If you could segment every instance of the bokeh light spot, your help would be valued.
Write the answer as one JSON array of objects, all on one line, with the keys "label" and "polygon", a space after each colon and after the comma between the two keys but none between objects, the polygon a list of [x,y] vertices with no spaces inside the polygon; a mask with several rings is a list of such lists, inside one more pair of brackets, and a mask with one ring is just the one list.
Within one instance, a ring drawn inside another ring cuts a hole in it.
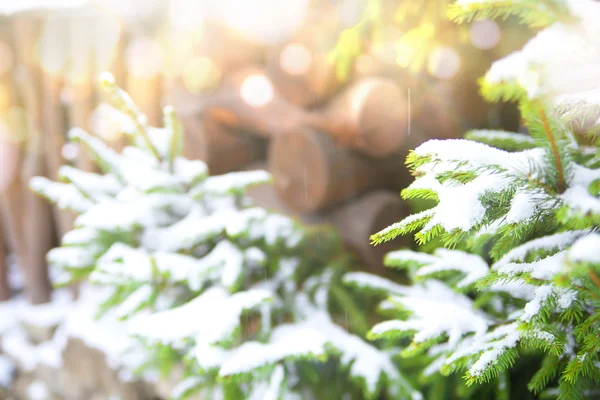
[{"label": "bokeh light spot", "polygon": [[77,144],[70,142],[63,144],[61,151],[61,154],[64,159],[68,161],[74,161],[77,157],[79,153],[79,147]]},{"label": "bokeh light spot", "polygon": [[270,80],[265,76],[261,74],[253,74],[245,78],[240,89],[240,95],[243,101],[253,107],[262,107],[269,103],[274,98],[274,89]]},{"label": "bokeh light spot", "polygon": [[461,66],[461,59],[457,52],[452,47],[440,46],[432,50],[429,56],[427,68],[429,73],[433,76],[439,79],[451,79],[457,74]]},{"label": "bokeh light spot", "polygon": [[499,43],[501,36],[501,32],[500,28],[496,22],[491,20],[480,20],[482,21],[477,21],[472,24],[469,29],[469,35],[472,45],[477,48],[483,50],[488,50],[493,48]]},{"label": "bokeh light spot", "polygon": [[291,75],[302,75],[308,72],[312,61],[312,56],[308,49],[304,45],[296,43],[292,43],[284,47],[280,54],[280,65],[284,71]]},{"label": "bokeh light spot", "polygon": [[211,58],[202,56],[191,59],[181,73],[181,77],[183,84],[188,91],[194,93],[198,93],[212,89],[220,82],[221,76],[221,72],[219,68]]}]

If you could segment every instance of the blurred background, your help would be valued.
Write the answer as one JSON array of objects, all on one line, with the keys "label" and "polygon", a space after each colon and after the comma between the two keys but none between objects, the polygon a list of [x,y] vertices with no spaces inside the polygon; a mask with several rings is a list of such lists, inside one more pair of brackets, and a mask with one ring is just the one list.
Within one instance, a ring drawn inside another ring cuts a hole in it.
[{"label": "blurred background", "polygon": [[328,222],[337,227],[349,249],[359,256],[368,270],[383,273],[382,254],[401,245],[397,242],[375,248],[369,244],[369,235],[405,216],[412,205],[402,203],[398,192],[411,181],[403,164],[409,150],[427,139],[459,137],[470,128],[519,129],[519,115],[511,105],[486,105],[478,96],[477,82],[493,61],[520,47],[531,34],[513,22],[480,21],[460,26],[446,19],[447,0],[94,0],[0,1],[0,300],[6,300],[25,287],[29,302],[44,303],[51,298],[51,282],[44,255],[72,225],[74,216],[50,207],[28,190],[27,181],[35,174],[55,178],[59,165],[72,164],[91,171],[93,166],[76,144],[66,141],[68,129],[78,125],[120,149],[125,144],[118,119],[97,93],[97,75],[108,70],[141,108],[151,125],[162,126],[162,107],[172,104],[185,129],[185,156],[205,160],[213,174],[260,168],[272,172],[274,184],[253,189],[251,194],[257,203],[311,223]]}]

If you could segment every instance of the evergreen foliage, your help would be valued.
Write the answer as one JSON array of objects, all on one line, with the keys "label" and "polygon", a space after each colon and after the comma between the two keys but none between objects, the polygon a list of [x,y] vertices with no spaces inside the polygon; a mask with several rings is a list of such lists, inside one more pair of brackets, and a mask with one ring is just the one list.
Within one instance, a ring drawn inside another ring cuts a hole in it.
[{"label": "evergreen foliage", "polygon": [[451,398],[454,392],[437,389],[450,374],[461,374],[465,384],[456,386],[460,398],[522,398],[533,395],[568,400],[600,397],[600,232],[599,163],[600,89],[600,3],[589,0],[553,1],[512,0],[493,1],[459,0],[450,9],[450,17],[458,21],[515,15],[533,27],[545,27],[520,50],[494,63],[481,82],[482,97],[490,101],[517,101],[527,134],[484,130],[468,132],[466,139],[428,141],[411,152],[406,161],[416,180],[401,193],[405,199],[433,199],[436,205],[410,216],[371,236],[374,245],[414,231],[417,243],[425,244],[436,238],[445,246],[429,253],[400,250],[387,254],[386,265],[406,271],[415,284],[408,287],[358,272],[345,276],[346,283],[387,297],[380,309],[390,319],[375,325],[368,334],[369,338],[392,340],[403,344],[402,357],[425,364],[421,377],[429,387],[427,398]]},{"label": "evergreen foliage", "polygon": [[50,251],[47,258],[51,265],[65,272],[64,284],[84,279],[111,289],[111,294],[99,308],[99,313],[115,313],[147,349],[146,358],[139,369],[154,368],[167,375],[177,365],[185,365],[185,377],[171,395],[178,399],[198,394],[205,398],[242,399],[290,399],[373,398],[386,394],[392,397],[420,397],[401,376],[387,353],[376,348],[334,322],[345,311],[356,333],[368,329],[363,311],[356,306],[339,278],[351,260],[344,254],[339,237],[326,227],[305,228],[289,218],[252,205],[244,194],[245,188],[270,181],[270,175],[263,171],[238,172],[211,177],[204,162],[182,158],[182,132],[171,108],[165,108],[165,128],[150,127],[129,96],[116,86],[111,76],[105,74],[100,82],[115,106],[115,116],[124,121],[123,132],[131,136],[131,143],[119,153],[97,138],[75,128],[69,137],[86,148],[104,173],[98,174],[66,166],[60,169],[61,183],[37,176],[29,183],[33,190],[59,206],[77,212],[76,227],[64,236],[61,246]]}]

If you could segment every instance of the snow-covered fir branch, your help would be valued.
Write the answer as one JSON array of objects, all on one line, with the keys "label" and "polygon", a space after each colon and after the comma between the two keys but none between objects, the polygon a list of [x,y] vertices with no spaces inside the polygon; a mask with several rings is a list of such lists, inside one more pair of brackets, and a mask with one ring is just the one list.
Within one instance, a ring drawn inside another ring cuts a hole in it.
[{"label": "snow-covered fir branch", "polygon": [[[377,296],[387,296],[380,307],[387,320],[372,326],[369,338],[394,340],[404,345],[400,355],[424,367],[422,375],[433,391],[445,374],[462,373],[469,394],[484,398],[519,398],[524,390],[558,399],[586,399],[600,381],[600,243],[600,157],[598,131],[600,127],[600,102],[596,93],[600,83],[600,3],[591,0],[543,1],[517,0],[500,1],[456,1],[449,13],[456,21],[516,16],[532,27],[543,28],[520,50],[494,63],[481,81],[484,98],[490,101],[517,101],[527,133],[486,130],[468,131],[466,139],[430,140],[410,152],[407,163],[416,180],[401,193],[404,198],[433,200],[435,205],[394,224],[371,237],[375,245],[415,231],[416,243],[425,243],[437,238],[443,247],[427,253],[403,249],[387,254],[386,265],[403,270],[413,282],[409,287],[363,273],[346,275],[346,284]],[[531,378],[527,385],[508,379],[514,371],[525,371]]]},{"label": "snow-covered fir branch", "polygon": [[[67,272],[70,281],[86,280],[106,288],[111,294],[98,308],[98,312],[118,319],[146,350],[144,364],[155,368],[160,353],[161,370],[168,363],[185,365],[185,379],[174,389],[173,398],[182,398],[197,393],[208,398],[242,399],[327,398],[332,393],[341,398],[374,398],[384,393],[392,397],[419,398],[420,394],[403,378],[389,354],[336,323],[336,314],[330,312],[331,303],[342,309],[355,300],[338,281],[346,262],[339,239],[329,228],[305,228],[290,218],[250,205],[244,195],[246,188],[271,181],[266,171],[237,172],[211,177],[204,162],[181,157],[182,134],[170,108],[166,109],[165,128],[149,127],[127,94],[117,87],[110,76],[103,75],[101,87],[107,90],[115,106],[110,113],[119,113],[123,133],[131,136],[131,144],[118,153],[101,140],[79,129],[72,130],[69,137],[85,146],[103,173],[86,172],[67,166],[60,169],[61,183],[37,176],[30,185],[33,190],[59,206],[77,212],[76,228],[65,235],[61,246],[50,251],[47,258],[51,265]],[[334,366],[329,374],[323,374],[324,363]],[[318,254],[313,251],[316,239],[321,243]],[[342,289],[346,296],[335,296]],[[338,292],[329,289],[336,284]]]}]

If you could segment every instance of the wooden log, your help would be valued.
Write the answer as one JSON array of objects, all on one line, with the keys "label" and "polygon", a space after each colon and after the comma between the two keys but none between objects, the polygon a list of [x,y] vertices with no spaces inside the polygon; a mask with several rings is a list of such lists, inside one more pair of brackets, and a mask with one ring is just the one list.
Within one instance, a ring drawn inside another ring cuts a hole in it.
[{"label": "wooden log", "polygon": [[397,152],[402,146],[408,127],[408,107],[405,97],[391,80],[372,78],[362,80],[353,85],[331,102],[325,109],[308,112],[289,103],[280,95],[260,68],[251,67],[241,70],[229,77],[213,96],[198,100],[197,104],[189,105],[189,110],[202,109],[224,125],[236,128],[242,128],[264,137],[273,137],[298,128],[303,125],[331,134],[342,144],[374,157],[384,157]]},{"label": "wooden log", "polygon": [[[50,179],[54,180],[58,180],[58,171],[60,166],[64,165],[64,158],[62,154],[62,150],[65,143],[65,133],[67,129],[64,123],[62,105],[60,101],[60,94],[63,87],[62,82],[59,77],[49,74],[45,74],[43,78],[44,82],[43,102],[44,122],[45,127],[44,131],[43,140],[47,174]],[[60,239],[67,232],[72,229],[75,217],[73,213],[53,207],[53,214],[57,227],[57,233]]]},{"label": "wooden log", "polygon": [[8,18],[0,17],[0,45],[2,65],[0,73],[0,202],[0,215],[4,213],[3,224],[4,238],[10,251],[23,255],[25,251],[24,244],[21,240],[23,227],[20,209],[22,205],[17,201],[20,197],[21,189],[19,182],[19,171],[22,155],[21,150],[26,140],[26,128],[24,124],[27,118],[23,107],[18,103],[16,85],[13,79],[13,73],[15,69],[16,59],[14,51],[12,25]]},{"label": "wooden log", "polygon": [[254,67],[248,67],[234,73],[223,83],[215,93],[204,101],[199,107],[204,109],[204,113],[208,114],[216,121],[231,128],[246,130],[264,138],[270,138],[282,134],[303,124],[306,118],[306,113],[301,109],[287,102],[276,90],[261,68]]},{"label": "wooden log", "polygon": [[322,25],[307,24],[285,45],[276,47],[267,57],[266,71],[284,98],[295,105],[305,107],[319,104],[331,96],[343,83],[336,74],[335,66],[327,60],[329,53],[337,43],[337,36],[335,30]]},{"label": "wooden log", "polygon": [[397,152],[401,147],[406,137],[408,126],[408,105],[405,97],[396,84],[391,80],[379,78],[366,78],[359,81],[337,96],[324,110],[309,114],[308,124],[319,128],[323,131],[333,134],[342,144],[374,157],[383,157]]},{"label": "wooden log", "polygon": [[[42,87],[42,115],[44,123],[43,141],[46,169],[49,179],[58,180],[58,170],[64,163],[64,158],[62,154],[67,128],[65,124],[61,94],[64,88],[64,81],[62,76],[66,63],[67,54],[62,50],[61,45],[68,34],[67,26],[64,20],[57,18],[50,18],[45,21],[41,41]],[[60,238],[73,227],[74,216],[71,212],[60,210],[56,207],[52,207],[53,214],[57,227],[57,233]]]},{"label": "wooden log", "polygon": [[269,170],[273,175],[276,189],[281,199],[293,210],[305,213],[310,213],[326,209],[344,202],[371,189],[384,186],[389,183],[389,161],[382,162],[362,156],[335,143],[333,139],[327,135],[310,129],[301,128],[283,135],[272,138],[268,153]]},{"label": "wooden log", "polygon": [[16,232],[16,240],[20,242],[18,255],[19,263],[25,274],[25,291],[28,299],[33,305],[50,301],[50,285],[45,257],[46,253],[54,246],[54,230],[51,209],[48,203],[43,199],[31,192],[28,187],[28,180],[34,176],[45,175],[45,165],[41,134],[41,96],[39,92],[41,85],[40,70],[34,59],[34,53],[35,43],[39,36],[40,20],[36,16],[19,15],[13,20],[15,32],[15,47],[17,51],[17,58],[21,65],[22,78],[20,82],[24,104],[29,116],[27,143],[22,157],[20,181],[15,183],[19,186],[12,194],[13,210],[15,217],[20,216],[22,229]]},{"label": "wooden log", "polygon": [[[6,137],[0,136],[0,163],[2,173],[0,181],[0,212],[3,216],[3,230],[5,233],[4,238],[10,250],[15,253],[20,262],[26,263],[27,257],[27,244],[24,239],[25,235],[25,227],[23,219],[25,211],[22,199],[23,191],[23,187],[19,173],[19,168],[21,167],[23,155],[21,148],[25,144],[16,142],[8,141]],[[10,126],[7,133],[11,133],[14,127]]]},{"label": "wooden log", "polygon": [[180,119],[184,129],[184,146],[183,153],[185,157],[192,159],[200,159],[207,163],[211,174],[220,174],[237,170],[253,161],[264,158],[266,145],[264,141],[252,136],[223,126],[209,116],[186,116]]}]

